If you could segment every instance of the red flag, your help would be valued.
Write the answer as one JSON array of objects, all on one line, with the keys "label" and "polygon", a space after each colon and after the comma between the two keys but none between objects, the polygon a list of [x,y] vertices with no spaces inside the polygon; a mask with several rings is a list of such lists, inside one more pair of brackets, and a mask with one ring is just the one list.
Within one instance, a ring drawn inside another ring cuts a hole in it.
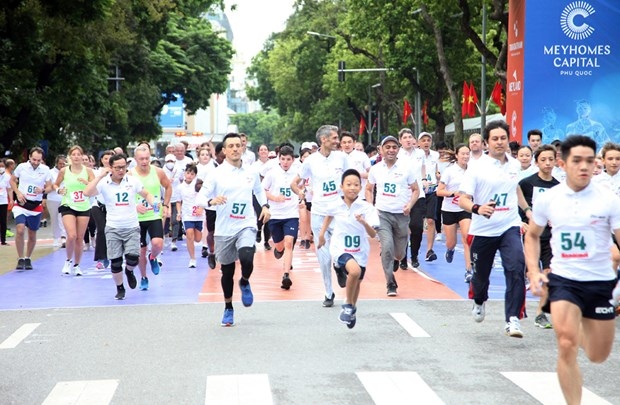
[{"label": "red flag", "polygon": [[502,86],[500,81],[497,81],[495,85],[491,94],[491,98],[494,103],[499,107],[502,114],[503,116],[506,113],[505,96],[504,97]]},{"label": "red flag", "polygon": [[427,111],[428,107],[428,102],[429,101],[425,100],[422,110],[422,119],[424,124],[427,125],[428,123],[428,115]]},{"label": "red flag", "polygon": [[466,118],[464,117],[468,114],[469,108],[469,100],[470,92],[469,87],[466,81],[464,81],[463,86],[462,107],[462,118]]},{"label": "red flag", "polygon": [[407,99],[404,100],[403,117],[403,124],[406,125],[408,121],[409,117],[412,113],[412,110],[410,105]]},{"label": "red flag", "polygon": [[366,125],[365,120],[363,117],[360,119],[358,135],[360,136],[363,135],[366,129]]},{"label": "red flag", "polygon": [[471,118],[476,116],[476,111],[478,100],[479,102],[473,83],[471,83],[469,88],[470,92],[469,95],[468,110],[468,114]]}]

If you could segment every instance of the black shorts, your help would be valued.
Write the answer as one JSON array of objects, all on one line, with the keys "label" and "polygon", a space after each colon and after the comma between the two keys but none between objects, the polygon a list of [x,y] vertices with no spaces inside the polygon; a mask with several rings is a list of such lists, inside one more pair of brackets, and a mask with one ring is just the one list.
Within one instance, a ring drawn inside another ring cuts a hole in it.
[{"label": "black shorts", "polygon": [[552,257],[552,251],[550,243],[550,239],[540,239],[540,260],[542,269],[549,269]]},{"label": "black shorts", "polygon": [[579,307],[584,318],[599,320],[611,320],[615,319],[615,309],[609,301],[612,295],[612,291],[616,284],[616,279],[603,281],[575,281],[550,273],[548,276],[549,280],[548,287],[549,295],[548,302],[558,301],[562,300],[571,302]]},{"label": "black shorts", "polygon": [[207,230],[209,233],[213,233],[215,229],[215,224],[217,215],[216,211],[212,210],[205,210],[206,220],[206,226]]},{"label": "black shorts", "polygon": [[61,215],[61,216],[70,215],[77,217],[90,217],[90,209],[89,209],[85,211],[77,211],[67,206],[63,205],[59,206],[58,211]]},{"label": "black shorts", "polygon": [[140,227],[140,246],[145,247],[148,245],[146,236],[148,231],[149,239],[158,238],[164,238],[163,224],[161,219],[153,219],[155,220],[142,221],[139,223]]},{"label": "black shorts", "polygon": [[442,221],[443,225],[453,225],[458,223],[464,219],[472,219],[472,214],[468,212],[464,211],[451,212],[451,211],[442,211]]},{"label": "black shorts", "polygon": [[437,220],[436,216],[437,204],[437,196],[435,192],[427,194],[426,194],[425,198],[426,210],[425,218],[435,220]]},{"label": "black shorts", "polygon": [[[337,258],[337,263],[336,261],[335,267],[337,267],[343,271],[348,275],[348,271],[346,269],[346,263],[350,260],[354,260],[355,262],[355,259],[352,255],[348,253],[344,253]],[[363,266],[359,266],[361,271],[359,279],[360,281],[364,279],[365,273],[367,268]]]}]

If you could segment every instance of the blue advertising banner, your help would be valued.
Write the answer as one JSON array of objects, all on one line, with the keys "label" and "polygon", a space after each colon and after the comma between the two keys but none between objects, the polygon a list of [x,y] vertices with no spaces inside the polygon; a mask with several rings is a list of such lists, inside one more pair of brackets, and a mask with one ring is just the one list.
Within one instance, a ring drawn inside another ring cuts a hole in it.
[{"label": "blue advertising banner", "polygon": [[175,94],[177,100],[169,103],[162,108],[159,119],[159,123],[162,128],[178,128],[183,129],[185,128],[183,99],[180,94]]},{"label": "blue advertising banner", "polygon": [[525,9],[525,48],[524,78],[517,77],[517,72],[509,68],[507,74],[508,86],[523,84],[523,116],[522,129],[523,143],[527,142],[526,135],[528,130],[536,128],[542,130],[544,144],[557,139],[563,140],[569,134],[584,134],[596,140],[598,149],[607,141],[620,142],[620,99],[618,92],[620,85],[620,6],[619,0],[536,1],[528,0]]}]

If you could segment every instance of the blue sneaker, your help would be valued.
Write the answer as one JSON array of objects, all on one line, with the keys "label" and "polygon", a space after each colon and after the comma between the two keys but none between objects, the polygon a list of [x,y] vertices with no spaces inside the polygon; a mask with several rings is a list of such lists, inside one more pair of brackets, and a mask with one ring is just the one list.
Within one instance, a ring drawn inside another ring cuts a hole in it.
[{"label": "blue sneaker", "polygon": [[447,249],[445,254],[445,258],[447,262],[448,263],[452,263],[455,251],[455,249]]},{"label": "blue sneaker", "polygon": [[465,275],[464,278],[465,283],[469,284],[471,281],[473,277],[473,271],[469,269],[466,269]]},{"label": "blue sneaker", "polygon": [[110,261],[109,259],[105,259],[102,261],[103,263],[104,268],[108,268],[110,265]]},{"label": "blue sneaker", "polygon": [[160,271],[160,266],[158,261],[156,257],[155,259],[149,259],[149,262],[151,266],[151,269],[154,275],[158,275]]},{"label": "blue sneaker", "polygon": [[147,277],[142,277],[140,283],[140,289],[141,291],[145,291],[148,290],[149,286],[149,282]]},{"label": "blue sneaker", "polygon": [[222,320],[221,325],[222,326],[226,327],[233,326],[234,324],[234,310],[232,309],[225,309]]},{"label": "blue sneaker", "polygon": [[[350,304],[343,304],[342,306],[342,310],[339,316],[340,323],[341,322],[347,324],[348,327],[351,328],[355,325],[355,318],[356,308],[355,308]],[[351,323],[353,323],[353,326],[350,326]]]},{"label": "blue sneaker", "polygon": [[253,303],[253,295],[249,282],[245,285],[242,285],[240,280],[239,286],[241,290],[242,295],[241,299],[244,306],[247,307],[251,306]]}]

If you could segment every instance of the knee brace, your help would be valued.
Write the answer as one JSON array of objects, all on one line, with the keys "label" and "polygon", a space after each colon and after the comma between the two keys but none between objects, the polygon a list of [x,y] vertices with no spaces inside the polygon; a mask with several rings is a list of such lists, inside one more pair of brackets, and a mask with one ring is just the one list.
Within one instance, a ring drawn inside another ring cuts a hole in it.
[{"label": "knee brace", "polygon": [[126,265],[129,267],[133,268],[137,266],[139,262],[139,255],[127,254],[125,256]]},{"label": "knee brace", "polygon": [[122,257],[118,257],[120,258],[111,259],[111,272],[114,273],[118,273],[122,272],[122,267],[123,261]]},{"label": "knee brace", "polygon": [[249,268],[253,267],[253,261],[254,257],[255,249],[254,247],[244,247],[240,248],[238,253],[239,259],[242,269],[245,268]]}]

